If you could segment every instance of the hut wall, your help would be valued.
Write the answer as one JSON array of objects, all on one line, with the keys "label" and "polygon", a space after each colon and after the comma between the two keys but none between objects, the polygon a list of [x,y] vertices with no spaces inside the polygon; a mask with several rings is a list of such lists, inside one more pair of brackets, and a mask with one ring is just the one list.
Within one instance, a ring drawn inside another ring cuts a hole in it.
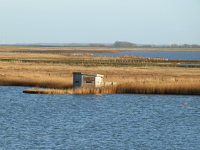
[{"label": "hut wall", "polygon": [[83,79],[82,82],[82,86],[95,86],[95,76],[87,75],[82,75]]},{"label": "hut wall", "polygon": [[78,87],[82,86],[82,75],[80,74],[73,74],[73,87]]},{"label": "hut wall", "polygon": [[101,77],[97,76],[96,78],[95,76],[95,87],[100,87],[103,83],[103,77]]},{"label": "hut wall", "polygon": [[102,85],[103,85],[103,77],[105,76],[98,74],[90,74],[78,72],[74,72],[73,75],[73,87],[89,86],[93,86],[98,87]]}]

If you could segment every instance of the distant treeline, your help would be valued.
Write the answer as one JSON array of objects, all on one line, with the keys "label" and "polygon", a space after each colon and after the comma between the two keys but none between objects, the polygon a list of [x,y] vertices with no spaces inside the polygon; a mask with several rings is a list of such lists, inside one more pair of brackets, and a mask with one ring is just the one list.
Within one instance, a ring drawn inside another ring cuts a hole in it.
[{"label": "distant treeline", "polygon": [[[130,47],[128,48],[133,47],[172,47],[176,48],[180,47],[187,48],[199,48],[200,46],[200,45],[196,44],[181,44],[183,45],[177,44],[172,44],[166,45],[168,44],[163,45],[149,44],[138,44],[125,41],[117,41],[114,43],[38,43],[22,44],[24,43],[18,44],[12,44],[9,46],[28,46],[51,47],[58,47],[56,46],[67,47],[71,46],[74,47]],[[5,45],[0,45],[3,46],[7,46]],[[9,45],[8,43],[7,47]]]},{"label": "distant treeline", "polygon": [[181,45],[175,44],[167,45],[163,45],[147,44],[137,44],[129,42],[123,41],[117,41],[113,44],[108,44],[110,45],[106,44],[97,44],[91,43],[93,44],[88,44],[88,46],[92,46],[101,47],[105,46],[118,47],[188,47],[186,48],[190,47],[194,47],[192,48],[199,47],[200,47],[200,45],[194,44],[185,44]]},{"label": "distant treeline", "polygon": [[111,44],[105,44],[97,43],[81,44],[72,43],[74,44],[68,44],[71,46],[84,46],[99,47],[187,47],[187,48],[191,47],[195,48],[196,47],[200,47],[200,45],[194,44],[185,44],[181,45],[177,44],[164,45],[148,44],[138,44],[125,41],[116,41],[115,43]]}]

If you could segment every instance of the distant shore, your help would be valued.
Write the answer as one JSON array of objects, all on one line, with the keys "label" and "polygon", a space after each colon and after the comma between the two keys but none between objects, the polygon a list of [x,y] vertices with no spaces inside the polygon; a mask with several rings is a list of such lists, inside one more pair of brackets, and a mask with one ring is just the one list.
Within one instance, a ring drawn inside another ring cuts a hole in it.
[{"label": "distant shore", "polygon": [[82,53],[115,53],[127,51],[200,51],[200,47],[195,48],[187,47],[85,47],[68,46],[64,47],[65,46],[58,47],[54,46],[50,47],[46,46],[0,46],[0,52],[18,52],[43,53]]}]

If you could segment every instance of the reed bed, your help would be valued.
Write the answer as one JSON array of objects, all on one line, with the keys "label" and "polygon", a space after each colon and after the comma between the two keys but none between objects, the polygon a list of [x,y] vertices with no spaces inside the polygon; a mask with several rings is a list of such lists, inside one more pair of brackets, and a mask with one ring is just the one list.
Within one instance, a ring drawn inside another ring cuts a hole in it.
[{"label": "reed bed", "polygon": [[[149,66],[153,66],[157,65],[165,67],[167,66],[186,67],[199,67],[199,65],[191,65],[194,64],[200,64],[200,61],[186,60],[171,60],[160,58],[141,57],[139,56],[122,56],[118,57],[98,56],[94,56],[93,54],[89,53],[45,53],[45,54],[41,52],[39,53],[35,53],[25,52],[21,53],[13,52],[2,52],[3,54],[4,55],[0,55],[0,61],[28,62],[37,63],[46,63],[63,64],[67,64],[79,66],[143,66],[147,65]],[[189,66],[179,65],[181,64],[192,64]]]},{"label": "reed bed", "polygon": [[129,47],[79,47],[81,46],[75,47],[76,46],[68,47],[59,47],[61,46],[55,47],[51,47],[33,46],[1,46],[0,48],[0,52],[37,52],[52,52],[54,53],[63,51],[67,53],[74,52],[74,51],[83,52],[89,51],[94,53],[97,52],[113,52],[130,51],[200,51],[200,48],[183,48],[179,47],[175,48],[171,47],[137,47],[133,48]]},{"label": "reed bed", "polygon": [[157,83],[140,83],[136,85],[133,83],[129,83],[117,86],[116,93],[127,93],[132,94],[130,93],[141,94],[169,94],[186,95],[200,95],[200,82],[189,82],[191,83],[185,82],[172,82],[170,83],[161,82]]},{"label": "reed bed", "polygon": [[60,79],[58,78],[49,77],[45,78],[44,77],[42,78],[30,78],[8,77],[3,77],[5,78],[0,78],[1,79],[0,81],[0,85],[3,86],[24,86],[33,87],[50,88],[60,88],[58,89],[68,88],[72,86],[72,81],[70,80],[65,79],[61,78]]},{"label": "reed bed", "polygon": [[[200,73],[199,69],[195,68],[171,68],[149,67],[113,67],[109,66],[105,67],[94,67],[74,66],[59,64],[46,64],[14,62],[0,62],[0,85],[9,86],[20,86],[37,87],[34,90],[38,91],[38,93],[51,94],[106,94],[125,93],[148,94],[190,94],[199,95],[200,85]],[[72,89],[72,72],[80,72],[100,74],[104,74],[104,82],[117,82],[117,86],[112,86],[97,88],[86,87],[82,88]],[[48,88],[48,90],[41,90],[38,88]]]},{"label": "reed bed", "polygon": [[[56,94],[106,94],[125,93],[148,94],[194,94],[199,95],[200,79],[200,71],[198,67],[191,68],[187,67],[183,68],[177,67],[167,67],[168,64],[184,63],[180,60],[172,60],[134,56],[108,57],[90,55],[93,53],[103,51],[109,51],[116,52],[117,49],[96,49],[83,47],[85,48],[52,48],[30,47],[20,47],[16,48],[10,47],[5,48],[1,46],[0,65],[0,85],[37,87],[33,90],[38,91],[35,93]],[[88,87],[72,89],[72,72],[79,72],[99,74],[104,74],[104,82],[117,82],[117,86],[109,86],[97,88]],[[157,66],[149,66],[149,64],[156,64],[167,64],[163,67]],[[127,50],[129,49],[121,49],[118,51]],[[39,88],[49,88],[45,90]],[[190,62],[193,63],[200,63],[199,62]],[[144,64],[141,66],[137,64]],[[132,64],[136,64],[134,67]]]},{"label": "reed bed", "polygon": [[167,94],[186,95],[200,95],[200,82],[186,83],[188,82],[176,82],[172,83],[156,83],[158,84],[152,83],[125,83],[120,85],[112,86],[107,86],[95,88],[96,87],[84,87],[78,88],[58,89],[28,89],[24,91],[24,93],[28,93],[47,94]]}]

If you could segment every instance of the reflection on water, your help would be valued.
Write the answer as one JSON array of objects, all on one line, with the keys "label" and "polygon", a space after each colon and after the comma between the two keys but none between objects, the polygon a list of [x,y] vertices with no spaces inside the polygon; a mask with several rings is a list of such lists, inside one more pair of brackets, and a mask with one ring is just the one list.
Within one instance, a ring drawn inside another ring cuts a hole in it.
[{"label": "reflection on water", "polygon": [[[113,95],[37,95],[23,94],[24,87],[0,87],[1,91],[0,100],[0,120],[1,124],[0,129],[0,147],[3,149],[200,149],[200,118],[200,96],[152,95],[117,94]],[[189,104],[184,105],[185,101]]]}]

